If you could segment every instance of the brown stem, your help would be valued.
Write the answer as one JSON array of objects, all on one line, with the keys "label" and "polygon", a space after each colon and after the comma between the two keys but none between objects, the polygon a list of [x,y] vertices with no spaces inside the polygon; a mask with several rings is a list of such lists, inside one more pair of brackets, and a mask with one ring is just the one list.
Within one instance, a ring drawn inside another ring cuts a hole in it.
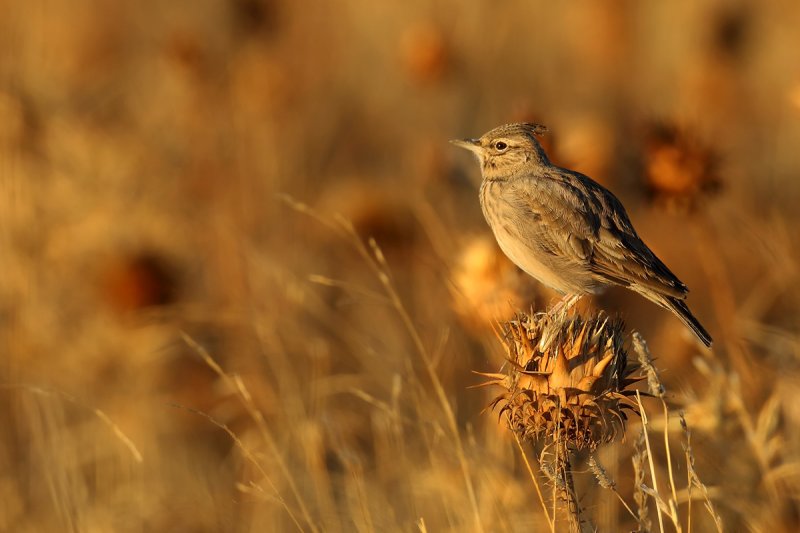
[{"label": "brown stem", "polygon": [[[588,522],[583,523],[581,517],[582,513],[575,490],[570,461],[570,453],[565,444],[558,449],[558,474],[563,482],[561,489],[561,496],[567,505],[567,513],[570,533],[582,533],[585,527],[589,526]],[[590,527],[585,531],[591,531]]]}]

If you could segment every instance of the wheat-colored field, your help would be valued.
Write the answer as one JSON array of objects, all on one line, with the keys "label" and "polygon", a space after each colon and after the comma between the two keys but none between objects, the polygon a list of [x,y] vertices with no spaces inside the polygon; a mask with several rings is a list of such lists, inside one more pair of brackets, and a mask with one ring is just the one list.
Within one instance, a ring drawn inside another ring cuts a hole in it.
[{"label": "wheat-colored field", "polygon": [[703,349],[672,315],[622,288],[582,301],[577,312],[593,317],[599,309],[626,322],[625,346],[634,360],[632,331],[646,339],[666,395],[641,398],[644,417],[629,415],[624,434],[594,450],[574,450],[570,463],[584,531],[795,531],[800,529],[800,148],[800,10],[794,1],[548,2],[201,0],[190,1],[4,0],[0,10],[0,532],[245,531],[564,531],[573,527],[542,441],[517,439],[507,426],[507,412],[487,407],[501,390],[479,386],[507,360],[501,325],[519,312],[542,311],[558,298],[518,271],[499,251],[479,211],[477,164],[446,140],[476,136],[506,121],[537,121],[550,127],[543,140],[554,162],[589,174],[621,197],[641,236],[691,289],[688,303],[716,340],[712,350]]}]

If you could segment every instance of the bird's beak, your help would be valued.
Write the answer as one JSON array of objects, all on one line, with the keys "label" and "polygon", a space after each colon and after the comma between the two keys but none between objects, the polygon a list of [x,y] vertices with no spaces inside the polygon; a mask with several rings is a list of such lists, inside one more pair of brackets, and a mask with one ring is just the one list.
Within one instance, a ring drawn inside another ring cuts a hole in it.
[{"label": "bird's beak", "polygon": [[479,154],[481,150],[480,142],[479,139],[455,139],[450,141],[450,143],[473,152]]}]

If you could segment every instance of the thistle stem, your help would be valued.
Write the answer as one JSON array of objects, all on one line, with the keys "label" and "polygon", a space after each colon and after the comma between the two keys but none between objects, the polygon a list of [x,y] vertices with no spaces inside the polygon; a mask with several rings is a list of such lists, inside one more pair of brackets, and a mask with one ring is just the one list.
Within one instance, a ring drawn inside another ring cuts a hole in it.
[{"label": "thistle stem", "polygon": [[[581,518],[582,513],[575,489],[570,460],[570,452],[565,444],[558,449],[558,474],[563,482],[561,496],[567,506],[567,514],[570,533],[582,533],[584,530],[584,526],[589,526],[588,522],[584,523]],[[585,531],[591,531],[590,527]]]}]

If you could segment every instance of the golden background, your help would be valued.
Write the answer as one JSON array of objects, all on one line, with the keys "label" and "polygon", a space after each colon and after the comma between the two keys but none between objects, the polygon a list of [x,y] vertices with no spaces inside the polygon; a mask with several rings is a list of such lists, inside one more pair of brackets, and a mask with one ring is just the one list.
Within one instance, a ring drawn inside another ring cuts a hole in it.
[{"label": "golden background", "polygon": [[[676,318],[632,293],[615,289],[586,304],[621,316],[647,339],[668,389],[671,448],[684,531],[715,531],[701,498],[690,505],[677,411],[686,412],[699,476],[729,531],[793,531],[800,526],[800,309],[798,236],[800,165],[800,9],[795,1],[556,2],[247,0],[216,1],[4,0],[0,10],[0,531],[528,531],[547,526],[514,440],[486,407],[493,391],[468,389],[504,361],[492,324],[519,309],[544,308],[557,296],[525,278],[499,254],[477,205],[478,169],[471,157],[446,143],[453,137],[476,137],[501,123],[531,119],[550,127],[543,139],[554,162],[589,174],[621,197],[640,234],[691,290],[688,303],[716,339],[712,352],[698,347]],[[591,474],[578,464],[575,478],[600,531],[622,531],[635,525],[611,492],[597,489]],[[631,505],[631,440],[641,423],[631,420],[627,441],[603,447],[599,455]],[[648,402],[654,442],[664,440],[660,406]],[[667,463],[662,445],[654,453],[664,495]]]}]

